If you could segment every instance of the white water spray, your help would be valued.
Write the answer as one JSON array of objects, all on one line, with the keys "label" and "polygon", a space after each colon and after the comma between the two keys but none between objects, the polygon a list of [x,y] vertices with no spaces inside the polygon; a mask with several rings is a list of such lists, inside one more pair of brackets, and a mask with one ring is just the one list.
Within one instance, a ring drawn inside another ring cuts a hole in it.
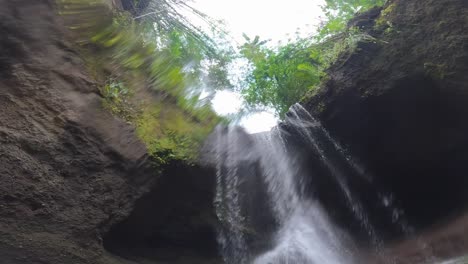
[{"label": "white water spray", "polygon": [[[217,128],[214,160],[217,170],[217,185],[215,206],[221,225],[218,238],[224,261],[228,264],[351,264],[358,263],[351,249],[352,243],[343,232],[333,225],[319,203],[308,195],[308,187],[311,176],[301,160],[288,151],[290,142],[283,137],[287,132],[277,127],[268,133],[249,135],[240,128]],[[291,108],[285,122],[303,144],[313,152],[328,171],[344,195],[347,204],[379,252],[383,244],[374,227],[371,223],[361,202],[348,184],[349,173],[370,181],[371,177],[360,163],[355,161],[352,157],[328,132],[315,118],[298,103]],[[256,211],[257,203],[263,202],[251,198],[256,193],[260,193],[261,188],[265,190],[267,207],[271,209],[271,218],[262,220],[276,223],[276,228],[271,236],[261,238],[267,240],[268,248],[255,248],[251,242],[259,237],[253,225],[254,217],[248,209]],[[397,210],[392,204],[391,196],[381,196],[381,204],[391,210]],[[260,177],[262,182],[251,183],[255,177]],[[407,228],[405,223],[402,228]]]},{"label": "white water spray", "polygon": [[[253,263],[258,264],[343,264],[352,263],[352,256],[343,241],[343,234],[331,224],[327,216],[317,202],[303,196],[301,189],[307,175],[302,175],[303,171],[298,163],[287,155],[287,148],[279,130],[275,130],[270,133],[256,135],[250,140],[246,139],[248,135],[235,128],[219,128],[217,132],[217,149],[216,153],[217,173],[217,190],[215,202],[218,216],[224,226],[219,233],[219,242],[225,262],[231,264]],[[257,256],[251,254],[245,233],[249,228],[248,218],[243,215],[242,204],[243,195],[241,189],[241,183],[254,175],[240,173],[239,168],[251,163],[255,159],[259,164],[261,174],[268,196],[268,200],[278,226],[277,232],[272,236],[271,247],[267,252],[261,253]]]}]

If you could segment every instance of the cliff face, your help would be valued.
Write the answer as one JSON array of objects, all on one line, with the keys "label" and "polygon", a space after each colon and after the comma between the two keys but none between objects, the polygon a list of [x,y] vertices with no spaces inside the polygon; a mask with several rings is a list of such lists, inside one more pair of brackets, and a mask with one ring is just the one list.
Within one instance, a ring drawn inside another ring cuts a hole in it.
[{"label": "cliff face", "polygon": [[[420,230],[453,216],[467,205],[468,171],[468,103],[468,2],[464,0],[393,0],[382,9],[375,9],[354,19],[350,24],[359,27],[373,39],[358,43],[357,49],[341,56],[328,72],[329,77],[316,95],[304,102],[308,110],[320,119],[333,136],[348,149],[350,153],[366,167],[370,180],[355,177],[350,180],[353,187],[370,211],[371,219],[383,223],[392,216],[382,214],[383,206],[376,204],[380,197],[372,194],[371,190],[383,190],[387,193],[393,193],[394,204],[402,209],[409,223]],[[330,192],[323,191],[320,196],[337,222],[346,223],[347,215],[336,211],[344,205],[330,199]],[[380,229],[393,238],[396,231],[383,224]]]},{"label": "cliff face", "polygon": [[[183,164],[171,164],[159,174],[150,167],[145,148],[135,136],[132,127],[102,110],[97,85],[87,73],[81,59],[64,37],[66,33],[54,11],[53,0],[0,0],[0,213],[0,257],[3,264],[46,263],[129,263],[125,258],[134,260],[149,259],[173,263],[218,263],[214,229],[217,225],[212,206],[213,188],[213,171]],[[319,93],[305,102],[306,108],[320,119],[333,136],[367,169],[369,179],[350,176],[351,187],[360,197],[380,231],[390,238],[398,237],[398,231],[390,228],[391,216],[383,212],[376,189],[394,195],[394,205],[403,209],[410,224],[421,230],[442,221],[467,206],[468,170],[468,76],[468,2],[464,0],[393,0],[382,10],[375,9],[351,21],[376,40],[359,43],[356,50],[343,56],[329,71],[330,79],[324,83]],[[334,220],[359,235],[359,223],[353,223],[340,191],[329,177],[311,181],[311,190],[323,203]],[[300,160],[316,170],[319,164],[302,151]]]},{"label": "cliff face", "polygon": [[[96,84],[87,73],[81,59],[64,37],[67,34],[54,10],[54,0],[22,0],[16,1],[0,0],[0,7],[0,123],[0,257],[2,263],[127,263],[112,256],[104,250],[103,243],[117,224],[128,217],[137,203],[136,208],[144,207],[148,199],[156,199],[152,210],[161,212],[164,208],[166,214],[161,214],[156,224],[149,226],[147,232],[154,233],[163,226],[171,230],[181,226],[171,215],[180,210],[190,219],[202,213],[208,214],[198,222],[205,227],[209,254],[204,259],[216,259],[212,222],[211,197],[205,201],[202,194],[206,194],[211,187],[208,172],[190,173],[181,169],[164,168],[162,176],[150,167],[145,146],[136,138],[132,127],[102,110],[100,97]],[[151,198],[151,193],[166,189],[176,192],[173,181],[161,180],[170,177],[177,179],[190,176],[198,177],[206,184],[204,188],[186,189],[180,199],[166,192]],[[183,245],[173,246],[173,251],[191,249],[196,242],[191,236],[201,235],[188,232],[180,235],[188,242]],[[203,201],[196,212],[189,207],[190,200],[186,197],[197,197]],[[172,240],[175,232],[158,237],[160,242]],[[144,193],[149,193],[143,198],[138,200]]]}]

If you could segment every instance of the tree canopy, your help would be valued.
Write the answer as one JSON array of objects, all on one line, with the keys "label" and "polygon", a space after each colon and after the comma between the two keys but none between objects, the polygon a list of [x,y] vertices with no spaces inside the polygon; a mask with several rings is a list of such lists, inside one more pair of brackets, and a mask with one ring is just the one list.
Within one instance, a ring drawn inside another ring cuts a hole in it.
[{"label": "tree canopy", "polygon": [[240,48],[241,56],[249,62],[250,70],[242,83],[241,92],[249,105],[257,108],[261,107],[273,108],[280,117],[284,115],[291,105],[299,101],[307,93],[316,88],[321,79],[325,75],[324,71],[337,57],[340,52],[353,46],[355,42],[367,37],[356,29],[347,29],[347,21],[358,12],[365,11],[375,6],[384,4],[385,0],[326,0],[326,4],[323,9],[327,19],[319,29],[316,35],[305,38],[297,38],[290,42],[274,47],[268,46],[266,41],[261,41],[259,37],[251,38],[244,36],[246,41]]},{"label": "tree canopy", "polygon": [[[308,92],[313,91],[325,75],[325,70],[343,50],[353,47],[353,43],[367,37],[356,29],[346,29],[346,21],[357,12],[382,4],[385,0],[328,0],[323,8],[327,18],[317,34],[307,38],[299,37],[285,44],[273,46],[258,37],[244,36],[245,41],[238,49],[238,53],[231,47],[221,23],[212,19],[190,6],[187,0],[124,0],[127,11],[109,10],[105,0],[56,0],[68,24],[79,36],[77,41],[83,48],[89,67],[96,71],[98,78],[104,78],[101,89],[104,107],[118,116],[135,125],[137,132],[152,154],[161,163],[173,158],[182,159],[193,159],[198,147],[212,127],[221,120],[208,105],[201,103],[200,97],[201,91],[237,88],[244,97],[249,109],[273,108],[279,116],[283,116],[291,105],[301,100]],[[239,83],[231,84],[230,70],[235,67],[234,59],[247,60],[248,70]],[[142,83],[149,92],[148,100],[134,99]],[[204,28],[192,23],[194,17],[206,23]]]}]

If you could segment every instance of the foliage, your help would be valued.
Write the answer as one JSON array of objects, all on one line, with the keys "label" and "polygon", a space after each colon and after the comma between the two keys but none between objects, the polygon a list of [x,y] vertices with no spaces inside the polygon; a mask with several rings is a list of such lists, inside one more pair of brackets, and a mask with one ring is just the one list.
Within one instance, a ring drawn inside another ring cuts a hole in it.
[{"label": "foliage", "polygon": [[240,53],[249,63],[249,71],[242,84],[241,90],[247,103],[252,107],[267,107],[275,109],[277,114],[282,117],[291,105],[299,101],[307,94],[312,94],[326,74],[325,70],[338,60],[337,59],[345,53],[350,53],[356,50],[358,42],[367,41],[376,41],[374,38],[356,28],[347,28],[347,22],[357,11],[364,11],[377,5],[382,5],[385,0],[328,0],[323,8],[328,20],[319,30],[317,35],[312,38],[299,38],[286,44],[275,47],[269,47],[267,42],[261,40],[257,37],[251,39],[244,35],[246,42],[240,48]]},{"label": "foliage", "polygon": [[[330,67],[333,63],[337,63],[340,56],[346,54],[350,54],[356,51],[358,47],[358,43],[363,42],[378,42],[375,38],[365,32],[362,31],[357,28],[353,27],[348,29],[344,32],[336,36],[336,38],[329,39],[327,42],[323,42],[318,45],[324,47],[325,51],[321,54],[324,68]],[[325,46],[330,43],[332,45]],[[329,41],[333,40],[333,42]]]},{"label": "foliage", "polygon": [[[70,28],[74,31],[84,57],[98,78],[107,80],[101,90],[104,107],[114,114],[132,123],[137,128],[137,133],[146,145],[158,164],[164,164],[173,159],[192,161],[199,146],[204,138],[220,119],[208,106],[200,105],[198,98],[199,92],[193,87],[200,87],[209,74],[209,66],[223,60],[221,64],[226,64],[228,58],[205,36],[189,27],[176,17],[170,22],[161,20],[160,22],[169,23],[164,28],[154,20],[137,18],[133,13],[110,11],[103,0],[57,0],[60,10]],[[215,74],[216,78],[224,75],[221,67]],[[225,84],[226,80],[218,80],[219,83]],[[173,8],[170,4],[167,9]]]},{"label": "foliage", "polygon": [[347,23],[356,13],[365,11],[376,6],[382,6],[387,0],[326,0],[326,5],[322,8],[327,18],[326,22],[320,30],[318,36],[319,40],[346,31]]},{"label": "foliage", "polygon": [[[161,163],[166,163],[171,160],[175,159],[180,160],[192,161],[197,157],[198,145],[211,130],[213,124],[206,120],[202,123],[187,120],[186,113],[179,108],[173,105],[161,104],[152,104],[145,107],[142,115],[140,115],[137,121],[137,135],[147,144],[149,152],[153,154]],[[155,134],[160,135],[155,138]]]},{"label": "foliage", "polygon": [[103,97],[103,104],[105,108],[115,115],[120,117],[125,120],[131,122],[135,118],[137,114],[137,110],[130,101],[132,95],[130,89],[122,82],[118,82],[114,80],[110,79],[106,83],[102,89],[101,88],[101,93]]},{"label": "foliage", "polygon": [[[229,79],[228,68],[234,57],[232,48],[228,45],[218,45],[225,39],[225,34],[214,21],[191,7],[184,0],[142,0],[133,3],[130,12],[110,12],[100,0],[57,0],[61,7],[61,11],[69,21],[70,27],[80,34],[79,42],[86,46],[90,45],[100,51],[88,57],[100,57],[103,62],[94,65],[110,79],[103,87],[104,106],[113,113],[135,124],[139,135],[154,155],[159,158],[161,163],[170,158],[192,159],[198,144],[220,118],[215,115],[207,105],[201,105],[199,98],[200,90],[209,87],[216,89],[233,87]],[[354,51],[360,41],[375,41],[372,37],[356,29],[346,27],[347,20],[357,12],[382,4],[385,0],[327,0],[324,9],[327,20],[314,38],[298,38],[294,41],[274,47],[256,37],[252,39],[244,35],[246,42],[240,47],[240,56],[248,62],[248,72],[242,82],[241,91],[250,109],[274,108],[279,116],[283,115],[291,105],[316,88],[325,75],[325,70],[345,53]],[[187,11],[207,24],[214,34],[193,25],[186,15]],[[150,91],[145,103],[134,102],[133,96],[141,92],[142,85]],[[134,84],[135,75],[144,80],[139,84]]]},{"label": "foliage", "polygon": [[288,110],[289,106],[298,101],[304,94],[308,90],[319,81],[321,74],[320,68],[316,67],[320,62],[320,58],[311,55],[308,46],[310,45],[307,40],[302,40],[279,47],[276,51],[265,46],[266,42],[260,42],[257,36],[254,40],[247,39],[248,42],[241,47],[241,54],[251,63],[252,69],[246,81],[246,87],[242,90],[245,100],[251,104],[259,104],[268,107],[275,108],[278,114],[282,115]]},{"label": "foliage", "polygon": [[392,13],[396,6],[396,3],[393,3],[389,5],[384,9],[382,10],[381,14],[377,20],[376,21],[376,27],[381,28],[387,26],[389,27],[387,28],[392,28],[393,26],[389,19],[390,14]]},{"label": "foliage", "polygon": [[[186,75],[186,79],[192,81],[191,87],[197,87],[210,88],[215,90],[228,88],[232,86],[228,78],[227,67],[232,58],[233,50],[225,39],[227,35],[223,29],[221,21],[214,21],[206,15],[190,6],[187,1],[175,0],[146,0],[146,8],[140,10],[138,15],[135,18],[142,24],[147,25],[151,33],[145,34],[152,39],[157,39],[158,48],[165,49],[176,59],[175,62],[183,68]],[[197,18],[205,25],[205,29],[195,25],[191,22]],[[183,15],[188,13],[192,16]]]}]

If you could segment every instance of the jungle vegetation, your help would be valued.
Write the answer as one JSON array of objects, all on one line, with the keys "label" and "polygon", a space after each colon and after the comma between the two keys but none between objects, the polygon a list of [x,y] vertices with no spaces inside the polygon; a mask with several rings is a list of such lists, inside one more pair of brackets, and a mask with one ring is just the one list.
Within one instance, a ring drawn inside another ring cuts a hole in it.
[{"label": "jungle vegetation", "polygon": [[[122,0],[124,11],[109,7],[109,0],[57,0],[60,12],[74,35],[77,47],[91,72],[99,82],[104,107],[117,116],[134,125],[139,136],[146,144],[150,152],[159,164],[167,163],[174,159],[192,161],[196,159],[196,154],[202,141],[217,123],[225,121],[210,108],[209,95],[220,89],[237,89],[243,96],[248,106],[254,109],[273,108],[281,118],[288,108],[307,94],[313,92],[325,75],[325,70],[343,50],[352,48],[357,41],[368,37],[357,29],[346,27],[347,22],[355,13],[364,11],[375,6],[384,4],[384,0],[327,0],[323,10],[326,17],[316,34],[307,38],[299,37],[286,43],[273,46],[257,37],[245,36],[245,43],[238,47],[232,47],[222,24],[190,6],[189,1],[181,0]],[[236,84],[229,78],[232,61],[241,58],[249,63],[249,70]],[[192,23],[194,17],[204,22],[204,28]],[[202,93],[209,94],[202,98]]]},{"label": "jungle vegetation", "polygon": [[[222,32],[214,29],[213,37],[191,24],[181,10],[191,8],[182,1],[144,1],[134,1],[131,10],[110,9],[106,0],[57,0],[60,13],[65,19],[67,25],[74,34],[76,45],[91,72],[99,82],[104,108],[135,126],[138,135],[146,144],[149,151],[159,165],[167,163],[175,159],[190,162],[195,160],[200,145],[205,137],[222,118],[216,115],[208,103],[200,99],[201,92],[209,93],[214,89],[229,87],[225,69],[231,57],[229,49],[218,47],[219,41],[215,42],[214,38],[223,39]],[[188,10],[206,21],[209,29],[215,25],[215,22],[196,10]],[[133,7],[140,7],[136,12]]]},{"label": "jungle vegetation", "polygon": [[373,7],[383,5],[385,0],[327,0],[323,10],[326,17],[316,35],[308,37],[299,37],[287,43],[269,47],[267,41],[261,41],[259,37],[251,38],[245,36],[246,42],[240,48],[241,55],[249,61],[251,68],[250,72],[246,75],[240,90],[248,104],[255,108],[273,108],[280,117],[284,115],[292,104],[300,101],[302,97],[313,92],[318,86],[321,80],[326,76],[325,71],[337,58],[343,52],[349,51],[356,47],[357,42],[372,38],[356,28],[348,28],[347,23],[356,13],[365,11]]}]

